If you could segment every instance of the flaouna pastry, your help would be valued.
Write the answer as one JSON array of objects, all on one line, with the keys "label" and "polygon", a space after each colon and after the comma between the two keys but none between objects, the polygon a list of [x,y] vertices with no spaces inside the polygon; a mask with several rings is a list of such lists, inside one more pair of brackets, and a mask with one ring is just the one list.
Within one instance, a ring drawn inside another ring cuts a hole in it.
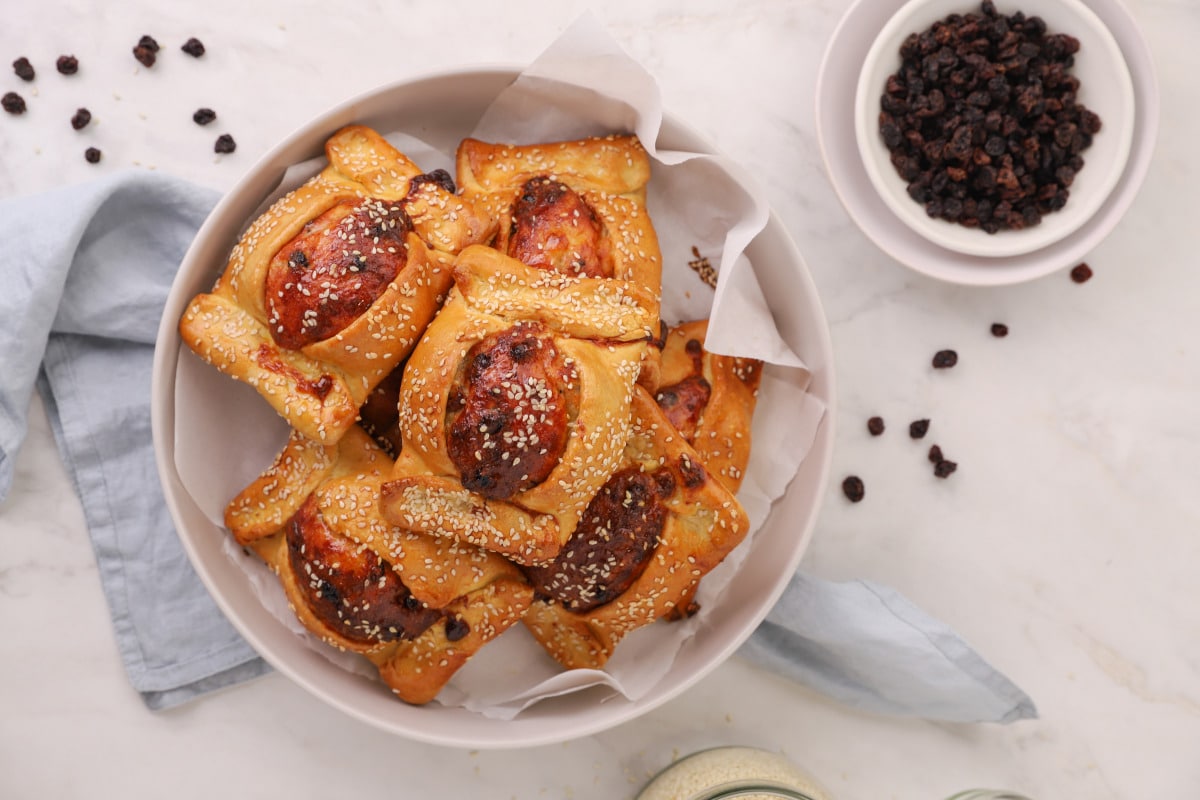
[{"label": "flaouna pastry", "polygon": [[669,330],[661,361],[661,384],[654,398],[673,426],[697,452],[708,470],[732,492],[736,493],[740,487],[750,455],[751,441],[751,425],[763,363],[756,359],[731,357],[709,353],[704,346],[709,321],[699,320],[679,324]]},{"label": "flaouna pastry", "polygon": [[357,425],[335,445],[322,445],[295,432],[272,466],[228,505],[224,521],[238,542],[255,550],[278,575],[292,610],[303,625],[328,645],[363,655],[377,666],[381,677],[397,696],[409,703],[422,704],[432,700],[450,678],[480,648],[517,622],[530,604],[532,592],[512,563],[474,546],[403,530],[384,521],[378,510],[379,486],[392,462]]},{"label": "flaouna pastry", "polygon": [[656,298],[652,311],[657,322],[657,301],[661,286],[661,257],[657,237],[646,209],[646,187],[650,177],[650,160],[636,136],[607,137],[531,145],[494,144],[468,138],[458,146],[456,174],[464,197],[479,203],[485,213],[497,222],[496,249],[529,266],[574,276],[615,279],[645,288]]},{"label": "flaouna pastry", "polygon": [[[649,157],[636,137],[614,135],[569,141],[523,145],[485,142],[468,137],[457,148],[456,173],[464,197],[477,203],[498,226],[493,246],[504,254],[531,267],[562,277],[567,292],[586,301],[596,285],[606,284],[609,292],[623,291],[637,298],[647,319],[635,322],[628,320],[619,338],[641,335],[643,328],[650,337],[659,335],[662,259],[657,236],[646,208],[646,189],[651,173]],[[657,361],[652,352],[638,381],[651,390],[657,385]],[[572,287],[569,278],[586,279]],[[536,314],[536,307],[523,310]]]},{"label": "flaouna pastry", "polygon": [[[735,495],[741,485],[750,456],[752,420],[763,363],[756,359],[731,357],[709,353],[704,347],[708,324],[707,319],[678,324],[667,335],[661,359],[661,385],[654,398],[672,425],[688,443],[694,447],[708,471]],[[692,615],[698,608],[693,599],[694,590],[667,616],[672,620]]]},{"label": "flaouna pastry", "polygon": [[618,463],[629,432],[633,383],[656,384],[658,350],[651,343],[660,334],[661,254],[644,202],[650,162],[636,137],[612,137],[535,145],[498,145],[467,138],[458,148],[457,167],[464,198],[477,202],[498,225],[494,248],[468,246],[455,262],[455,291],[414,352],[402,384],[400,418],[402,449],[392,480],[385,484],[381,507],[394,524],[475,543],[526,565],[549,562],[571,535],[581,513]]},{"label": "flaouna pastry", "polygon": [[630,431],[630,405],[634,386],[652,349],[643,329],[629,335],[622,315],[645,321],[645,309],[626,293],[606,294],[601,284],[583,300],[564,291],[560,275],[529,267],[492,249],[475,246],[464,251],[455,265],[456,287],[410,357],[401,386],[399,423],[402,447],[391,479],[383,485],[382,510],[394,524],[436,535],[451,536],[492,550],[525,565],[550,561],[572,532],[585,506],[617,465]]},{"label": "flaouna pastry", "polygon": [[537,595],[523,622],[552,657],[567,668],[602,668],[621,639],[632,631],[674,613],[689,602],[697,583],[743,539],[750,527],[744,511],[731,492],[708,472],[696,451],[679,435],[647,392],[638,386],[632,403],[633,427],[620,464],[588,505],[577,528],[554,562],[546,566],[524,569]]},{"label": "flaouna pastry", "polygon": [[224,372],[255,387],[295,430],[314,440],[333,444],[350,428],[369,392],[407,356],[444,298],[451,281],[449,265],[453,255],[469,244],[489,240],[495,231],[491,222],[458,194],[446,172],[427,174],[370,128],[355,125],[336,132],[325,145],[329,164],[320,174],[274,203],[242,236],[212,292],[195,297],[180,321],[182,340],[202,358]]}]

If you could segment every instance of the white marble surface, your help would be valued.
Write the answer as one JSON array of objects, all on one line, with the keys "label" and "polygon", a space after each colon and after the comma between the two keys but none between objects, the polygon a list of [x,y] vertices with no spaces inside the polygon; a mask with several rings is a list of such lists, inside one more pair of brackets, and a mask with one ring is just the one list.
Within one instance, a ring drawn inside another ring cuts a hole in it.
[{"label": "white marble surface", "polygon": [[[1037,798],[1184,798],[1200,794],[1200,535],[1200,495],[1192,494],[1200,468],[1200,367],[1196,211],[1200,7],[1190,0],[1129,0],[1158,60],[1164,112],[1157,154],[1140,197],[1110,238],[1088,256],[1097,277],[1079,286],[1062,273],[1014,288],[969,291],[918,277],[877,251],[849,222],[824,175],[814,136],[813,97],[817,65],[846,0],[678,0],[654,4],[612,0],[593,9],[617,39],[658,77],[666,103],[757,176],[809,262],[832,324],[841,397],[834,478],[805,567],[831,578],[866,577],[889,583],[956,628],[1035,698],[1042,719],[1006,726],[946,725],[857,714],[734,659],[673,702],[615,730],[567,744],[517,752],[463,752],[397,740],[342,716],[276,674],[159,715],[147,711],[126,681],[115,647],[80,508],[36,400],[14,487],[0,515],[0,798],[309,796],[351,786],[361,796],[624,798],[675,754],[730,741],[783,749],[827,784],[836,798],[934,800],[971,785],[1011,787]],[[31,113],[0,118],[0,194],[36,192],[137,163],[225,190],[256,157],[315,113],[382,82],[460,64],[528,62],[587,6],[586,2],[359,2],[332,13],[332,4],[216,1],[57,2],[6,5],[0,30],[0,89],[25,93]],[[166,49],[153,71],[139,68],[128,51],[144,32],[156,36]],[[932,477],[923,452],[935,440],[961,468],[945,483]],[[836,486],[851,471],[867,482],[867,500],[852,507]],[[6,65],[23,54],[40,70],[34,85],[18,82]],[[956,369],[933,373],[928,358],[943,346],[960,352]],[[80,75],[65,79],[52,69],[56,55],[71,52],[81,60]],[[906,437],[907,422],[931,417],[931,436],[919,446]],[[209,54],[196,62],[176,50],[192,34],[206,42]],[[215,157],[211,141],[226,130],[238,139],[234,156]],[[202,130],[188,118],[199,105],[217,109],[220,121]],[[97,119],[77,134],[67,120],[83,104]],[[884,438],[870,439],[864,421],[874,413],[889,421]],[[106,154],[98,168],[84,163],[81,152],[94,143]],[[994,320],[1011,326],[1006,340],[987,333]]]}]

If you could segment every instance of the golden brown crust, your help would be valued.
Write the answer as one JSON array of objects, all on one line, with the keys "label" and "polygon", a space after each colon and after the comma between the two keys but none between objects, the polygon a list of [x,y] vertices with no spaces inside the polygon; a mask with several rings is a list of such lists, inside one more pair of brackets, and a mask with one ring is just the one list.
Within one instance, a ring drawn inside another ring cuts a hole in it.
[{"label": "golden brown crust", "polygon": [[433,699],[451,676],[486,644],[520,621],[530,602],[531,590],[521,581],[505,578],[493,581],[480,589],[462,596],[445,608],[446,623],[433,625],[414,641],[397,649],[394,654],[367,654],[379,668],[381,677],[402,700],[414,704],[423,704]]},{"label": "golden brown crust", "polygon": [[599,278],[613,277],[611,250],[598,215],[577,191],[558,180],[544,176],[529,179],[522,185],[511,208],[511,222],[503,252],[528,265],[565,274]]},{"label": "golden brown crust", "polygon": [[338,457],[338,447],[321,445],[293,431],[283,449],[270,467],[266,470],[227,505],[224,514],[225,524],[240,544],[247,545],[280,531],[291,517],[296,513],[319,483],[332,473]]},{"label": "golden brown crust", "polygon": [[378,502],[383,477],[393,464],[362,430],[354,426],[336,446],[322,446],[295,433],[272,467],[230,503],[225,516],[237,540],[250,545],[278,575],[292,609],[303,625],[329,645],[364,655],[378,667],[382,678],[398,696],[410,703],[429,702],[459,667],[485,644],[516,622],[531,602],[532,592],[514,565],[479,548],[448,539],[427,536],[392,525],[381,517]]},{"label": "golden brown crust", "polygon": [[[660,387],[655,394],[656,401],[674,427],[696,449],[705,465],[731,492],[736,493],[740,487],[750,455],[751,441],[751,424],[762,365],[759,360],[715,355],[704,349],[708,320],[699,320],[680,324],[668,332],[661,361]],[[667,617],[673,620],[684,619],[699,609],[693,600],[698,583]]]},{"label": "golden brown crust", "polygon": [[578,405],[578,376],[572,364],[568,364],[542,325],[519,322],[476,343],[467,353],[452,390],[446,413],[446,435],[449,455],[457,469],[464,488],[492,499],[505,499],[542,483],[561,458],[566,445],[568,416]]},{"label": "golden brown crust", "polygon": [[383,484],[380,501],[384,515],[396,525],[460,541],[503,554],[522,563],[538,563],[554,557],[566,537],[561,533],[559,518],[552,514],[533,512],[511,503],[488,500],[463,488],[458,479],[420,473],[421,464],[401,458],[391,480]]},{"label": "golden brown crust", "polygon": [[635,136],[612,135],[575,140],[526,145],[484,142],[473,138],[464,139],[458,148],[457,161],[458,182],[465,194],[512,192],[532,178],[549,175],[581,191],[632,197],[643,201],[650,174],[649,158]]},{"label": "golden brown crust", "polygon": [[707,327],[707,319],[679,324],[670,330],[662,356],[660,387],[655,394],[656,400],[674,426],[697,451],[706,467],[734,493],[739,490],[749,458],[751,445],[751,425],[762,368],[762,361],[711,354],[703,349]]},{"label": "golden brown crust", "polygon": [[612,279],[572,276],[528,266],[491,248],[472,246],[465,249],[455,262],[454,283],[467,302],[480,312],[515,320],[538,321],[555,331],[572,337],[621,341],[653,341],[659,329],[657,299],[642,286]]},{"label": "golden brown crust", "polygon": [[[705,322],[688,323],[664,335],[659,315],[661,256],[644,202],[650,162],[634,136],[516,147],[465,140],[457,152],[461,197],[446,174],[425,174],[369,129],[352,126],[329,141],[329,168],[274,207],[248,229],[212,293],[197,297],[180,325],[190,346],[224,371],[255,385],[296,428],[276,463],[227,506],[226,523],[238,541],[254,550],[275,570],[300,622],[325,642],[368,658],[395,693],[410,703],[427,703],[477,650],[521,618],[542,646],[564,666],[601,668],[626,634],[662,618],[690,614],[697,585],[748,533],[748,519],[734,497],[745,467],[760,363],[704,353]],[[394,461],[356,425],[360,407],[364,424],[398,457]],[[351,238],[384,248],[367,254],[338,246]]]},{"label": "golden brown crust", "polygon": [[[467,139],[459,147],[457,165],[464,198],[477,201],[497,223],[496,248],[466,247],[455,262],[455,290],[415,351],[405,371],[400,422],[403,450],[381,504],[388,519],[434,534],[452,536],[492,549],[524,565],[540,564],[552,559],[577,525],[581,513],[616,467],[629,431],[629,409],[634,381],[655,377],[658,351],[649,344],[659,332],[660,252],[644,203],[650,161],[634,136],[524,146],[495,145]],[[517,365],[503,343],[537,343],[542,362]]]},{"label": "golden brown crust", "polygon": [[[618,597],[584,612],[568,611],[561,602],[539,597],[524,617],[525,625],[552,656],[567,668],[601,668],[619,641],[632,630],[643,627],[689,603],[694,585],[729,553],[748,532],[748,518],[732,494],[702,467],[697,453],[675,431],[648,393],[638,386],[633,402],[633,431],[623,454],[622,469],[634,469],[649,473],[660,492],[656,500],[667,512],[657,544],[641,571]],[[579,575],[580,579],[603,581],[604,571]]]},{"label": "golden brown crust", "polygon": [[[370,390],[404,359],[441,303],[451,281],[450,258],[465,246],[491,238],[493,227],[471,202],[449,192],[438,181],[424,180],[418,167],[371,129],[353,125],[334,134],[325,146],[330,165],[314,178],[283,197],[250,225],[231,253],[230,262],[211,293],[196,296],[180,320],[181,339],[224,373],[253,385],[292,426],[307,437],[334,444],[353,423]],[[316,273],[311,286],[298,277],[309,272]]]}]

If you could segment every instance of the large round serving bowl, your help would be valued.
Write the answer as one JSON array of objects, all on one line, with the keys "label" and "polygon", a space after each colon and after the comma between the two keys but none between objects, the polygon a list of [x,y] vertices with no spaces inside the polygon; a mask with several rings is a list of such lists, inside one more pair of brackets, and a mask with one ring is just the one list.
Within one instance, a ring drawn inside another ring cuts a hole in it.
[{"label": "large round serving bowl", "polygon": [[[156,456],[166,501],[195,570],[231,623],[273,667],[331,706],[383,730],[426,742],[469,748],[507,748],[557,742],[597,732],[636,717],[680,694],[728,658],[767,614],[797,566],[811,535],[829,471],[834,422],[833,356],[824,314],[808,271],[783,225],[774,215],[746,251],[752,262],[764,265],[758,276],[779,332],[812,371],[810,393],[828,408],[810,451],[764,525],[752,539],[719,607],[709,609],[706,623],[688,640],[666,674],[636,701],[590,689],[538,702],[507,721],[435,702],[418,708],[399,701],[376,678],[344,669],[312,647],[263,606],[245,569],[231,556],[225,542],[229,534],[209,517],[184,485],[176,459],[176,438],[184,431],[213,443],[200,469],[223,470],[239,459],[239,442],[224,421],[238,417],[241,404],[261,403],[256,393],[201,363],[181,344],[176,323],[192,296],[209,290],[225,264],[233,244],[289,167],[321,155],[324,141],[340,127],[357,122],[385,131],[404,131],[448,152],[472,129],[482,113],[519,72],[503,66],[460,70],[391,84],[351,100],[313,119],[260,159],[214,209],[187,252],[166,305],[155,356],[152,409]],[[675,117],[667,115],[658,142],[659,148],[712,152],[711,145]],[[197,370],[187,386],[193,408],[210,397],[221,404],[206,413],[180,415],[175,405],[180,373],[187,368]]]}]

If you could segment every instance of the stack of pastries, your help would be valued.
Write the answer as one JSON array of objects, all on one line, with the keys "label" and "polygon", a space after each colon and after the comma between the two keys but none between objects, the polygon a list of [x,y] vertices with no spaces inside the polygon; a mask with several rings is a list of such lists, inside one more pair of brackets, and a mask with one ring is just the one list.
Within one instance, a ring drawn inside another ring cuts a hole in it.
[{"label": "stack of pastries", "polygon": [[326,169],[281,199],[248,227],[212,291],[195,297],[179,322],[183,339],[203,360],[253,387],[290,423],[292,435],[271,466],[228,504],[224,519],[233,537],[272,567],[299,621],[325,643],[369,658],[393,692],[409,704],[430,702],[466,660],[519,621],[564,668],[602,668],[625,634],[659,620],[692,614],[697,584],[747,535],[749,522],[735,496],[749,457],[751,423],[761,364],[705,352],[703,320],[668,328],[661,322],[662,258],[646,205],[650,160],[635,136],[615,136],[525,146],[465,140],[458,147],[455,179],[441,169],[427,174],[370,128],[351,125],[328,139]]}]

